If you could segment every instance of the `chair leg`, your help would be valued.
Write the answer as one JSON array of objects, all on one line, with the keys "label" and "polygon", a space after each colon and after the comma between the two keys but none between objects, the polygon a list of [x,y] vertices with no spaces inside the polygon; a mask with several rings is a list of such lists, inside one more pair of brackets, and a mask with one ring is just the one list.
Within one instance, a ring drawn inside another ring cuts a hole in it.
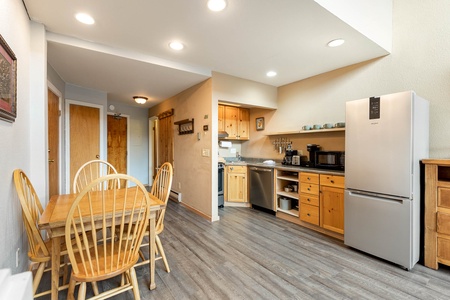
[{"label": "chair leg", "polygon": [[76,282],[76,281],[71,278],[69,284],[69,286],[67,294],[67,299],[70,300],[74,300],[74,293]]},{"label": "chair leg", "polygon": [[78,298],[76,299],[81,300],[85,300],[86,294],[86,282],[81,282],[80,286],[79,287],[78,294]]},{"label": "chair leg", "polygon": [[157,246],[157,248],[162,258],[167,272],[170,273],[170,270],[167,259],[165,255],[165,253],[162,246],[160,239],[158,235],[156,235],[155,239]]},{"label": "chair leg", "polygon": [[40,263],[33,280],[33,295],[35,295],[44,271],[45,267],[45,262],[41,262],[43,263]]},{"label": "chair leg", "polygon": [[131,284],[133,288],[133,292],[135,300],[140,300],[140,295],[138,283],[136,273],[134,267],[131,267],[129,271],[131,282]]},{"label": "chair leg", "polygon": [[97,282],[92,282],[92,288],[95,296],[97,296],[99,294]]}]

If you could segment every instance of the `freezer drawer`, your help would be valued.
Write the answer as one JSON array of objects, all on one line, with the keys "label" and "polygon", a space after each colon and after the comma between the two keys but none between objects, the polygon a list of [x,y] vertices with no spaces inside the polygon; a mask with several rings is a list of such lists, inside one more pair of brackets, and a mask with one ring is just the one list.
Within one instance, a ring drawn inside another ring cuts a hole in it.
[{"label": "freezer drawer", "polygon": [[348,190],[345,191],[345,223],[344,221],[345,231],[344,242],[347,245],[397,264],[410,270],[418,260],[419,256],[419,249],[413,249],[417,246],[413,243],[412,204],[412,200],[393,200],[358,194]]}]

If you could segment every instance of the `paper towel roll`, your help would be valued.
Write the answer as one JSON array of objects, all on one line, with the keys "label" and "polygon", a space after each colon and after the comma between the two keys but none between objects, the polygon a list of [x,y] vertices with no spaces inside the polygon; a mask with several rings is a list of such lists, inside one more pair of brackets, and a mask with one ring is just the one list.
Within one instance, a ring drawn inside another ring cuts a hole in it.
[{"label": "paper towel roll", "polygon": [[220,141],[220,147],[226,148],[230,148],[232,146],[232,142],[228,141]]}]

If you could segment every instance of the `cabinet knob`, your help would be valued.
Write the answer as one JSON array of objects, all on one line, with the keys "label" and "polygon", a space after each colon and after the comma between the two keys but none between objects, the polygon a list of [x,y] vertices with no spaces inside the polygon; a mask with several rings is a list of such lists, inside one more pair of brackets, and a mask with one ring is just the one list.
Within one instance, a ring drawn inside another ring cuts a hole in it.
[{"label": "cabinet knob", "polygon": [[308,218],[310,215],[311,217],[310,213],[307,213]]},{"label": "cabinet knob", "polygon": [[334,184],[334,180],[329,181],[333,184]]},{"label": "cabinet knob", "polygon": [[307,200],[309,203],[311,201],[308,197]]}]

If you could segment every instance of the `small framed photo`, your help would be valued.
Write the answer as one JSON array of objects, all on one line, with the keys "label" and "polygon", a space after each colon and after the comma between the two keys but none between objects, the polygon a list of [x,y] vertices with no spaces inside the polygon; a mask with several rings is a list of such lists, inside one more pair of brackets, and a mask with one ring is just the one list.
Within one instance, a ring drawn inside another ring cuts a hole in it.
[{"label": "small framed photo", "polygon": [[258,117],[260,118],[256,118],[256,130],[261,131],[259,130],[264,130],[264,117]]},{"label": "small framed photo", "polygon": [[14,122],[16,117],[17,101],[16,91],[17,85],[17,61],[15,56],[13,52],[1,35],[0,36],[0,119],[4,120],[8,122]]}]

